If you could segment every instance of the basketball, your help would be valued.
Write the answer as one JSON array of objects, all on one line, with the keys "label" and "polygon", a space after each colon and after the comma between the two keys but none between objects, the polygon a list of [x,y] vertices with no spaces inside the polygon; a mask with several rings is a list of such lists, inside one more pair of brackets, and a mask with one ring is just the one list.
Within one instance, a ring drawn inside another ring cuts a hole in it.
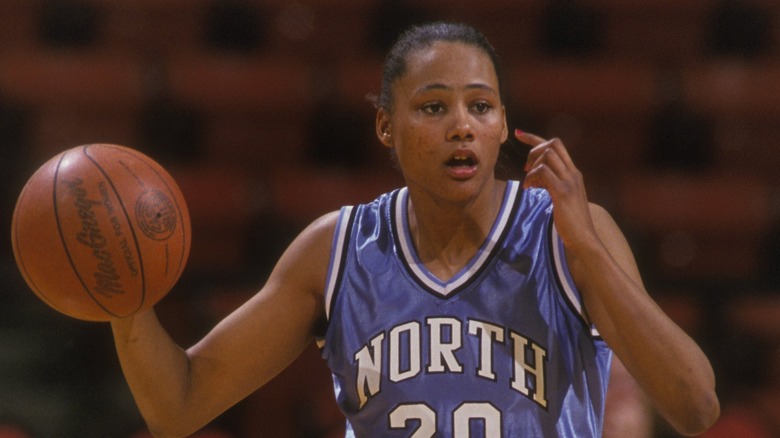
[{"label": "basketball", "polygon": [[191,236],[189,212],[182,194],[175,181],[161,165],[142,153],[123,146],[104,144],[92,144],[70,148],[47,161],[27,181],[17,200],[12,221],[12,245],[17,265],[27,284],[38,297],[55,310],[74,318],[89,321],[103,321],[130,316],[155,304],[170,291],[182,273],[189,255]]}]

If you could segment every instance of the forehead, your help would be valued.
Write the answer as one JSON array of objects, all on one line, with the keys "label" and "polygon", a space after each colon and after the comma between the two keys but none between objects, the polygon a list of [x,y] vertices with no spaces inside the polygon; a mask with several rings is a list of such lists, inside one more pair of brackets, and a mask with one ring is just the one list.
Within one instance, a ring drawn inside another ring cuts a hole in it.
[{"label": "forehead", "polygon": [[476,84],[486,85],[498,92],[498,80],[495,68],[489,55],[481,47],[459,42],[452,42],[440,41],[410,53],[406,61],[406,71],[398,80],[404,84],[404,89],[411,90],[433,83],[438,83],[455,88]]}]

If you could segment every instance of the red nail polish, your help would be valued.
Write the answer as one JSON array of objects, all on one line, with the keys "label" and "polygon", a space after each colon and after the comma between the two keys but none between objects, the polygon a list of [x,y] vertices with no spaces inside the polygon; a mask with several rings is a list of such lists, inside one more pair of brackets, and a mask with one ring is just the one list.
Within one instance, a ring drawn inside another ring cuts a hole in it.
[{"label": "red nail polish", "polygon": [[523,131],[519,129],[515,129],[515,136],[519,136],[524,134],[524,132]]}]

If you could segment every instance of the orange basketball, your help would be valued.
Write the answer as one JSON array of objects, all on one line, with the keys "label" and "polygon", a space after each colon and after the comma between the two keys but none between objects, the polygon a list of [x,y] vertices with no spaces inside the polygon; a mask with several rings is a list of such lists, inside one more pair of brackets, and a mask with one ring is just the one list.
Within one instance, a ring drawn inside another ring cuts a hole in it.
[{"label": "orange basketball", "polygon": [[26,183],[17,201],[12,224],[12,242],[16,262],[27,284],[49,306],[66,315],[87,321],[104,321],[128,316],[152,306],[168,293],[182,273],[189,255],[191,236],[189,213],[180,189],[166,170],[144,154],[126,147],[106,144],[82,145],[62,152],[41,166]]}]

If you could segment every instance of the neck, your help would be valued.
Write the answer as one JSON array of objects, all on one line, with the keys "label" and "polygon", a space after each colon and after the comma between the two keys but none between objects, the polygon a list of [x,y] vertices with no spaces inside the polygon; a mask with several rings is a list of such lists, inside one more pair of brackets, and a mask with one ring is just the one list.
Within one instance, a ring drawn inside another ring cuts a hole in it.
[{"label": "neck", "polygon": [[449,279],[469,262],[483,244],[495,221],[503,199],[506,183],[502,181],[496,181],[474,198],[464,202],[450,202],[435,200],[421,196],[416,196],[410,191],[408,210],[409,229],[419,258],[434,275],[443,280]]}]

